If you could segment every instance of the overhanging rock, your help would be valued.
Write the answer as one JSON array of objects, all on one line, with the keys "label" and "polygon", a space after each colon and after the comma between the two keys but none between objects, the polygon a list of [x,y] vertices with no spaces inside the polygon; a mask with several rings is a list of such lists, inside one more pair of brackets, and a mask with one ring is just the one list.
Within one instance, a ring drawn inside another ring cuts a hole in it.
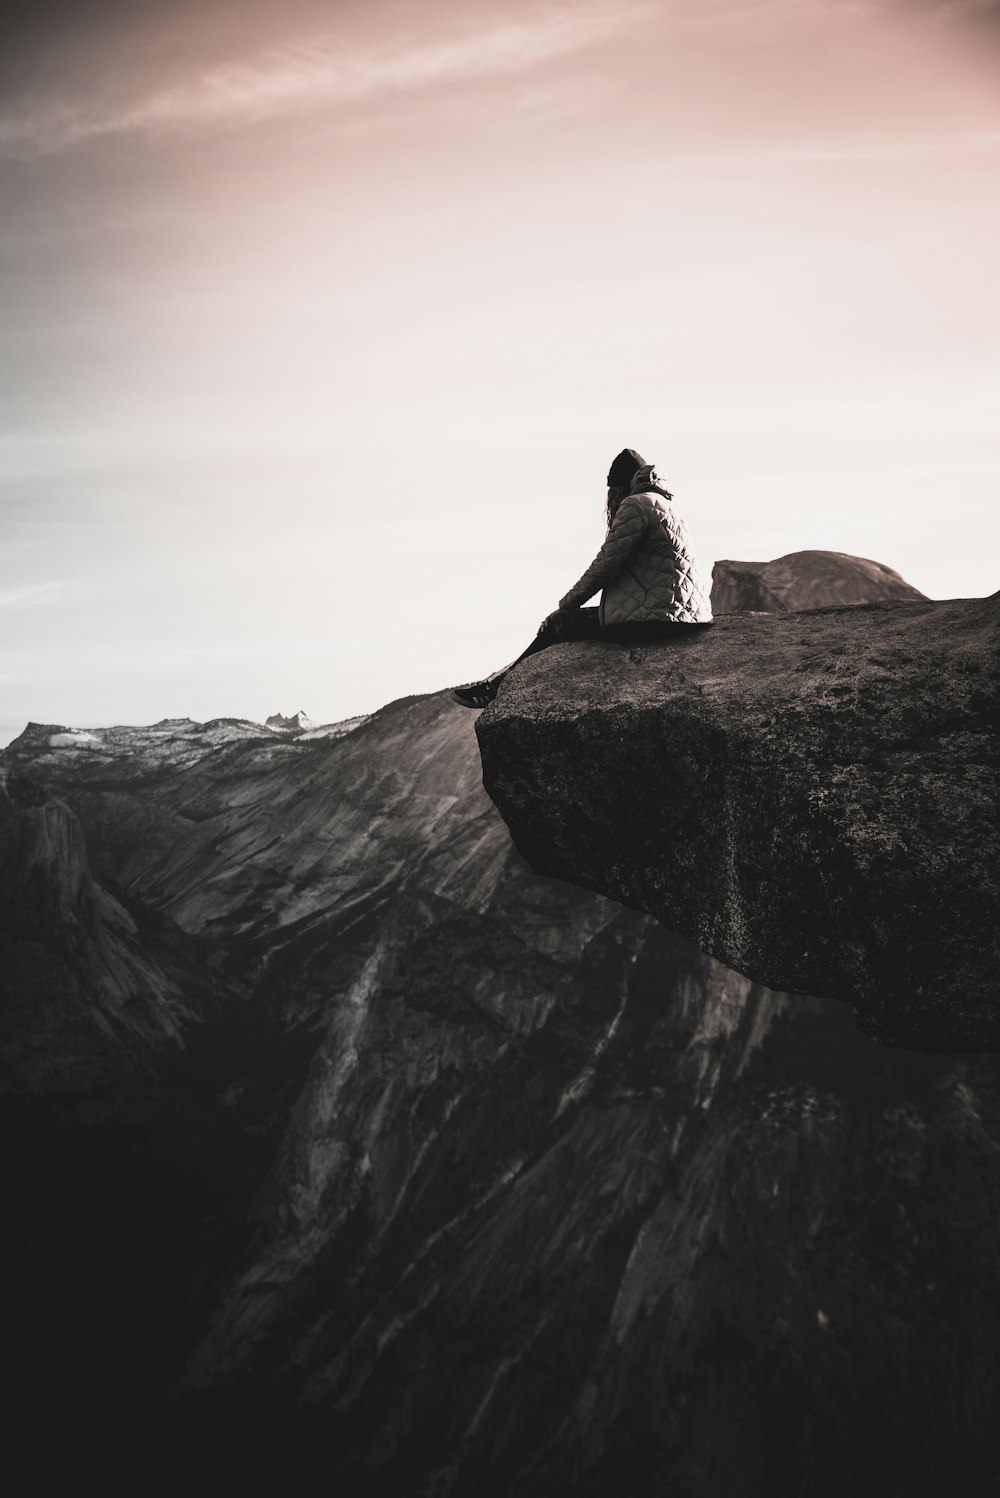
[{"label": "overhanging rock", "polygon": [[1000,827],[998,823],[1000,598],[886,603],[785,614],[732,614],[679,641],[630,649],[591,641],[554,647],[519,664],[477,724],[486,787],[532,867],[649,912],[727,965],[775,989],[839,998],[853,1003],[861,1029],[882,1043],[925,1050],[1000,1050]]}]

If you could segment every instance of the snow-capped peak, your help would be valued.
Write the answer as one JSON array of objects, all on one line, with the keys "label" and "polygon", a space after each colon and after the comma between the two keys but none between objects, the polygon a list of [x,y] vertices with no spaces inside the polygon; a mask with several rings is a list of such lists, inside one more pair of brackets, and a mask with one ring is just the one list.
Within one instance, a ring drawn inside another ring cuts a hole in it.
[{"label": "snow-capped peak", "polygon": [[314,728],[317,726],[301,708],[296,714],[290,717],[286,717],[279,713],[273,714],[266,719],[266,726],[275,729],[291,732],[299,732]]}]

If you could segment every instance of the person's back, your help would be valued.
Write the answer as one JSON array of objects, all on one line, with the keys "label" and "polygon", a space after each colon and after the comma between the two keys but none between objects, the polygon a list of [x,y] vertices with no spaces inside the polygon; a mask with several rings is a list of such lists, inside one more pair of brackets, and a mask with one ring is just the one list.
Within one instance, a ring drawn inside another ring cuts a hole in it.
[{"label": "person's back", "polygon": [[[630,490],[614,508],[606,546],[618,535],[618,565],[604,585],[600,608],[600,622],[604,625],[664,620],[682,624],[702,624],[712,622],[710,599],[688,539],[686,527],[671,494],[663,487],[653,465],[645,465],[635,473]],[[602,575],[602,553],[577,585],[562,601],[567,607],[586,600],[591,570]]]},{"label": "person's back", "polygon": [[[600,551],[576,585],[562,598],[558,609],[544,620],[534,640],[515,662],[557,643],[587,639],[619,644],[688,639],[712,622],[709,593],[696,564],[681,517],[669,491],[662,484],[655,468],[631,448],[619,453],[608,474],[607,533]],[[491,701],[510,666],[487,678],[456,689],[453,694],[463,706],[479,708]],[[600,608],[581,607],[600,589],[602,593]]]}]

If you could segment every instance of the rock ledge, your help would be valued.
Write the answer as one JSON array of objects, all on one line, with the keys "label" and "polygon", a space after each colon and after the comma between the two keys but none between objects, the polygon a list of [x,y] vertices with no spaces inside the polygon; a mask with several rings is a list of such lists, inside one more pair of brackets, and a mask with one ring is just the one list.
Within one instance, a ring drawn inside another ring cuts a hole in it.
[{"label": "rock ledge", "polygon": [[519,665],[477,724],[486,788],[536,872],[566,879],[650,913],[727,965],[772,988],[850,1000],[863,1030],[882,1043],[925,1050],[1000,1051],[1000,969],[998,775],[1000,764],[1000,598],[999,594],[979,600],[893,602],[783,614],[732,614],[681,642],[630,649],[590,642],[555,647]]}]

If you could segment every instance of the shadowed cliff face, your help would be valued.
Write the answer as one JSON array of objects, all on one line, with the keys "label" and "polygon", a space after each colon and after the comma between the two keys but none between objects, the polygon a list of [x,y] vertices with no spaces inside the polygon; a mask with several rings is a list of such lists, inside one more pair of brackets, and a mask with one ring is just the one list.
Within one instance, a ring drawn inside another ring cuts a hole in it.
[{"label": "shadowed cliff face", "polygon": [[31,782],[15,778],[0,786],[0,1096],[92,1091],[130,1074],[152,1079],[151,1060],[180,1047],[182,1027],[197,1014],[207,1020],[219,1002],[218,984],[203,976],[190,945],[164,921],[148,917],[140,924],[126,907],[93,877],[83,829],[68,807]]},{"label": "shadowed cliff face", "polygon": [[712,608],[715,614],[744,611],[783,612],[898,600],[921,600],[925,596],[885,564],[846,554],[821,550],[798,551],[766,563],[721,560],[714,564],[711,597]]},{"label": "shadowed cliff face", "polygon": [[521,850],[538,871],[564,877],[648,911],[728,965],[774,987],[851,1000],[866,1033],[886,1043],[916,1048],[961,1050],[1000,1049],[997,796],[1000,765],[1000,594],[986,600],[884,604],[779,615],[723,615],[710,631],[633,651],[593,642],[559,646],[518,665],[478,724],[486,784]]},{"label": "shadowed cliff face", "polygon": [[[89,984],[74,990],[73,1025],[102,1037],[111,1007],[88,952],[103,941],[103,962],[145,964],[144,1023],[125,1036],[129,1065],[40,1090],[26,1061],[7,1136],[19,1193],[6,1227],[8,1255],[27,1287],[24,1323],[13,1345],[26,1410],[67,1430],[68,1471],[99,1460],[105,1486],[203,1492],[237,1484],[255,1490],[514,1495],[825,1495],[986,1491],[997,1458],[995,1341],[1000,1329],[995,1243],[1000,1221],[1000,1060],[931,1056],[879,1049],[855,1032],[846,1006],[756,988],[637,912],[528,870],[482,787],[472,718],[443,695],[394,703],[344,738],[287,742],[238,722],[95,731],[87,747],[54,728],[32,728],[1,760],[18,779],[14,818],[43,810],[73,832],[47,850],[40,938],[12,873],[4,886],[16,938],[70,954]],[[129,911],[129,940],[90,921],[96,908]],[[17,1003],[49,998],[42,967],[21,980]],[[9,858],[11,869],[37,867],[34,842]],[[53,1001],[46,1045],[56,1046],[63,1010]]]}]

